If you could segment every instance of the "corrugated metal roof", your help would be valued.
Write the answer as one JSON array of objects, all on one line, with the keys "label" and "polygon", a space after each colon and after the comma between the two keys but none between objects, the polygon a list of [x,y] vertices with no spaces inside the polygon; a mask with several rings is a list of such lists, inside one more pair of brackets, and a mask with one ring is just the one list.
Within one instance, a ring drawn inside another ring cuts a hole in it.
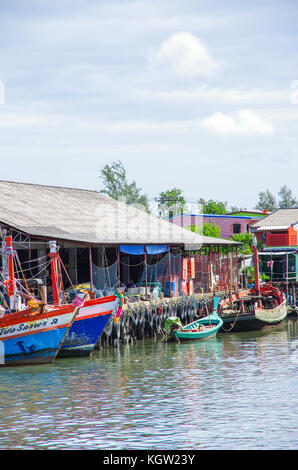
[{"label": "corrugated metal roof", "polygon": [[272,230],[277,231],[283,231],[288,229],[289,227],[288,225],[284,226],[275,226],[271,225],[269,226],[263,226],[258,228],[255,232],[268,231]]},{"label": "corrugated metal roof", "polygon": [[298,208],[291,208],[287,209],[279,209],[262,219],[258,221],[251,225],[251,229],[258,229],[258,231],[279,230],[286,230],[298,221]]},{"label": "corrugated metal roof", "polygon": [[0,181],[0,221],[31,236],[94,244],[184,244],[193,249],[203,244],[222,244],[236,245],[237,242],[202,236],[121,202],[111,199],[96,191],[80,189],[32,184],[4,181]]}]

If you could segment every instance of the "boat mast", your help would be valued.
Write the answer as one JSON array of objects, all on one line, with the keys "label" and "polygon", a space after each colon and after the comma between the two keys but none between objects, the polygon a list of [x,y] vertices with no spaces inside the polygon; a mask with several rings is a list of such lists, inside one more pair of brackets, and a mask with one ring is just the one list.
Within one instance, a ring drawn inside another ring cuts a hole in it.
[{"label": "boat mast", "polygon": [[15,293],[15,286],[14,271],[13,250],[12,240],[12,236],[7,236],[6,239],[6,253],[7,257],[8,273],[8,293],[9,297],[13,296]]},{"label": "boat mast", "polygon": [[50,254],[49,254],[51,262],[51,277],[52,281],[53,297],[53,304],[56,305],[60,305],[59,285],[58,264],[58,252],[57,248],[56,241],[49,241],[50,249]]},{"label": "boat mast", "polygon": [[257,240],[255,236],[255,235],[252,236],[253,250],[254,270],[254,271],[255,291],[258,296],[260,293],[260,289],[259,270],[258,249],[257,248]]}]

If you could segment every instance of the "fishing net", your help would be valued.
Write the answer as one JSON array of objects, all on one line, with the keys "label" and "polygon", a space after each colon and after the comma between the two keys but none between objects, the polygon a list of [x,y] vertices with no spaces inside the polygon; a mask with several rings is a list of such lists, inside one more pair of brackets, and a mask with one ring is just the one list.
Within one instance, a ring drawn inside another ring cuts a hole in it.
[{"label": "fishing net", "polygon": [[92,263],[92,282],[95,289],[105,291],[108,289],[112,289],[117,286],[117,261],[110,266],[103,268],[99,267]]},{"label": "fishing net", "polygon": [[181,263],[182,263],[180,254],[175,256],[172,254],[167,253],[163,258],[156,263],[151,264],[147,261],[147,267],[145,272],[145,266],[140,280],[142,285],[145,285],[146,279],[146,273],[147,275],[147,283],[148,287],[152,289],[157,288],[158,292],[163,291],[166,295],[170,296],[170,290],[174,292],[177,296],[182,294],[181,287],[181,279],[182,281],[181,272]]},{"label": "fishing net", "polygon": [[193,255],[195,262],[195,276],[194,285],[196,293],[202,291],[207,292],[211,290],[218,290],[231,288],[238,284],[238,258],[236,252],[223,253],[219,251],[214,252],[210,252],[197,254]]}]

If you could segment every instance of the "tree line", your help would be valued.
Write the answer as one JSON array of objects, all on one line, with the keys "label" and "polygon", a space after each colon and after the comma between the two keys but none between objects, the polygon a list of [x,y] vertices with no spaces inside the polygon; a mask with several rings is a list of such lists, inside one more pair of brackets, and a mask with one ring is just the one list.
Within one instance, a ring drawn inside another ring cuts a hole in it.
[{"label": "tree line", "polygon": [[[129,183],[127,177],[126,169],[121,161],[115,161],[103,166],[100,171],[100,178],[104,187],[100,192],[116,200],[123,200],[128,204],[144,210],[150,213],[150,202],[148,196],[143,192],[142,188],[138,187],[135,181]],[[258,201],[253,209],[271,212],[280,208],[288,208],[298,206],[297,200],[293,195],[292,191],[285,183],[278,192],[277,197],[267,189],[258,193]],[[155,200],[158,205],[158,209],[160,217],[169,217],[187,212],[188,207],[188,203],[181,189],[175,187],[159,193]],[[199,198],[197,202],[200,213],[205,214],[222,215],[232,212],[241,212],[243,208],[235,206],[231,206],[230,212],[228,209],[228,202],[219,201],[211,199],[207,200]],[[194,226],[186,227],[193,231],[206,236],[216,237],[220,237],[220,228],[215,224],[210,224],[204,223],[203,227],[199,226]],[[231,238],[237,241],[242,241],[245,245],[244,252],[248,253],[251,245],[251,234],[236,234]]]},{"label": "tree line", "polygon": [[[148,196],[143,192],[142,188],[138,187],[135,181],[129,183],[127,178],[126,169],[121,161],[115,161],[103,166],[100,171],[100,178],[104,187],[101,192],[116,200],[123,199],[130,205],[135,205],[139,207],[143,207],[146,211],[150,212],[150,204]],[[295,207],[298,203],[291,190],[285,183],[279,190],[277,197],[268,189],[259,192],[257,203],[253,209],[264,211],[273,211],[279,208],[286,208]],[[188,203],[181,189],[174,187],[160,193],[155,199],[158,204],[160,216],[166,215],[169,210],[175,210],[176,214],[183,213],[187,209]],[[211,199],[207,200],[200,198],[196,202],[201,208],[201,213],[206,214],[223,215],[229,212],[236,212],[244,210],[242,207],[232,206],[228,211],[228,202],[219,201]]]}]

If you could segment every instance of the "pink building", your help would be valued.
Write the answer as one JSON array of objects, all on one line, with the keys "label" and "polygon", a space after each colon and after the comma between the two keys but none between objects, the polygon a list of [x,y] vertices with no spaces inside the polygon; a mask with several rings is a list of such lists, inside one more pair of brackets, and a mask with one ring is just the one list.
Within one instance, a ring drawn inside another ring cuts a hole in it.
[{"label": "pink building", "polygon": [[[201,226],[205,223],[213,224],[213,223],[219,226],[221,231],[220,236],[222,238],[227,239],[231,238],[232,235],[240,233],[246,233],[250,231],[250,225],[254,223],[260,219],[260,215],[256,213],[255,215],[249,212],[250,215],[224,215],[202,214],[198,215],[190,214],[183,214],[171,217],[170,222],[183,227],[187,228],[193,225]],[[261,213],[261,217],[264,217],[265,214]]]}]

